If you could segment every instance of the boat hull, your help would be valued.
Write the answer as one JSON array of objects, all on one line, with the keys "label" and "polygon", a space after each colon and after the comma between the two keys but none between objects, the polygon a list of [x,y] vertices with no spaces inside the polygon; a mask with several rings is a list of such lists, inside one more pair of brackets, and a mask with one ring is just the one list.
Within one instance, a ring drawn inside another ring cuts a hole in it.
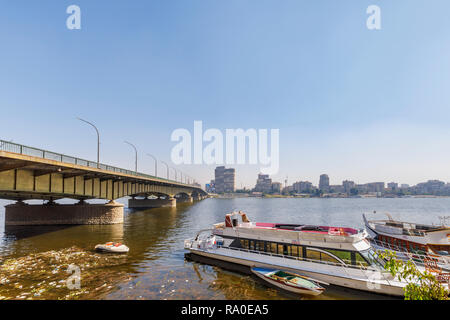
[{"label": "boat hull", "polygon": [[[357,274],[359,270],[355,270],[356,276],[347,275],[338,267],[327,266],[327,270],[320,270],[318,263],[293,260],[288,263],[283,263],[281,258],[246,252],[245,258],[241,252],[237,251],[232,254],[225,254],[216,249],[210,250],[199,250],[190,248],[189,250],[192,254],[212,259],[244,266],[250,268],[259,267],[257,268],[280,269],[301,274],[308,277],[337,286],[347,288],[385,295],[397,296],[402,297],[404,293],[403,289],[404,285],[395,281],[398,285],[393,285],[385,280],[379,280],[375,274],[371,275],[367,274]],[[282,259],[286,261],[291,259]]]},{"label": "boat hull", "polygon": [[311,289],[295,286],[284,283],[280,281],[277,281],[257,271],[255,271],[252,267],[251,271],[258,277],[271,285],[290,292],[298,294],[310,295],[315,296],[321,294],[324,290],[323,288]]}]

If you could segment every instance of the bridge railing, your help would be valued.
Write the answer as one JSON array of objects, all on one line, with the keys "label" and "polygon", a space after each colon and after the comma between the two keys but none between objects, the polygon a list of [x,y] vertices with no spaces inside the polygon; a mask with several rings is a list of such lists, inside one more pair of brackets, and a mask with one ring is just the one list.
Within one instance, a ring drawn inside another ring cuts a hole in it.
[{"label": "bridge railing", "polygon": [[[180,182],[133,171],[112,166],[78,158],[45,150],[27,146],[7,141],[0,140],[0,151],[5,151],[25,155],[51,160],[58,161],[65,163],[83,166],[93,168],[97,168],[102,170],[125,174],[138,176],[148,178],[155,178],[166,181],[172,183],[180,183]],[[183,183],[187,186],[189,184]]]}]

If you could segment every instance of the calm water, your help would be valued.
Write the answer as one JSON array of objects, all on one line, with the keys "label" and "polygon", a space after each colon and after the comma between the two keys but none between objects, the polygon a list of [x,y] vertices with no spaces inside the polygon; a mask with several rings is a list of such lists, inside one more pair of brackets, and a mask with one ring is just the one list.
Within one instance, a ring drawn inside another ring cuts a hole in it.
[{"label": "calm water", "polygon": [[[395,218],[430,224],[439,224],[439,216],[449,216],[450,198],[356,199],[272,199],[238,198],[234,199],[207,199],[197,203],[180,205],[176,208],[165,208],[142,211],[126,211],[124,225],[57,227],[16,227],[12,229],[4,227],[4,201],[0,210],[0,265],[15,262],[15,270],[3,273],[3,285],[0,284],[0,298],[31,298],[47,299],[70,298],[71,291],[64,286],[57,286],[69,275],[58,265],[64,263],[81,264],[81,290],[75,297],[84,299],[289,299],[296,298],[266,287],[250,276],[184,260],[183,240],[192,237],[200,229],[208,228],[213,224],[224,220],[224,214],[234,210],[242,210],[254,221],[335,225],[362,228],[363,224],[361,213],[389,211]],[[95,245],[108,241],[122,242],[131,248],[129,254],[119,257],[97,254],[92,250]],[[379,298],[381,297],[352,292],[342,289],[330,289],[316,299],[338,299]],[[36,293],[37,289],[49,284],[46,288]]]}]

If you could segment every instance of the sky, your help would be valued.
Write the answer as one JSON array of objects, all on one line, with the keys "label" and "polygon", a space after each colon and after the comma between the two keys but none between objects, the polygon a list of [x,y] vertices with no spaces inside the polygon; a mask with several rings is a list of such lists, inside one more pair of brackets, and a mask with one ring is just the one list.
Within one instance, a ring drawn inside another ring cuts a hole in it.
[{"label": "sky", "polygon": [[[170,153],[175,144],[169,139],[174,129],[185,128],[192,132],[194,121],[203,121],[204,128],[229,129],[280,129],[280,170],[271,178],[281,182],[310,181],[317,185],[321,173],[328,173],[332,185],[347,179],[360,183],[378,181],[414,184],[431,179],[450,181],[449,161],[450,155],[450,18],[450,2],[446,0],[340,0],[303,1],[299,0],[206,0],[88,1],[74,0],[8,1],[0,0],[0,139],[6,140],[96,161],[96,135],[93,129],[75,118],[80,117],[95,123],[101,134],[101,162],[129,169],[134,169],[134,152],[124,139],[138,146],[138,171],[153,174],[154,163],[147,152],[166,162],[171,162]],[[236,187],[253,187],[261,165],[226,165],[236,168]],[[178,165],[170,164],[203,184],[214,177],[214,165]],[[381,30],[370,30],[366,27],[367,7],[375,4],[381,8]],[[81,30],[70,30],[66,27],[67,7],[74,4],[81,8]],[[159,162],[158,174],[165,177],[165,167]]]}]

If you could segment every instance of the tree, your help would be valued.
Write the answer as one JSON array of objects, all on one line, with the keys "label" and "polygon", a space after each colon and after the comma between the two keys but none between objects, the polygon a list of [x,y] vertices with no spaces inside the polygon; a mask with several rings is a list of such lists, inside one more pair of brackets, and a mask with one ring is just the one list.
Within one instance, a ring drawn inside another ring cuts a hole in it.
[{"label": "tree", "polygon": [[450,292],[446,290],[436,278],[434,275],[426,271],[422,273],[410,259],[406,262],[398,259],[395,253],[389,250],[385,250],[385,252],[380,252],[380,256],[387,261],[384,268],[401,281],[406,281],[408,285],[404,288],[405,296],[405,300],[448,300]]}]

